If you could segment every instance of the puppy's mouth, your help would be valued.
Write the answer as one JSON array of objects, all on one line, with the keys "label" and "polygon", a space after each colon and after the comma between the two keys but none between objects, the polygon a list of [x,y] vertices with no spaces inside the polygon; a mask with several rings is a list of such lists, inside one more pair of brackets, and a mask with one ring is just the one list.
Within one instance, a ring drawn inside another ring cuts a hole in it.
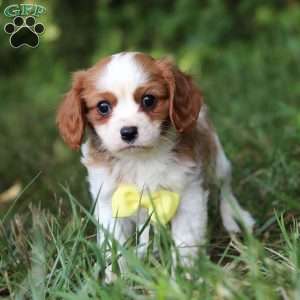
[{"label": "puppy's mouth", "polygon": [[140,151],[138,150],[143,151],[143,150],[145,151],[153,149],[153,147],[149,146],[136,145],[132,144],[134,145],[127,145],[123,147],[118,151],[121,152],[128,150],[126,151]]}]

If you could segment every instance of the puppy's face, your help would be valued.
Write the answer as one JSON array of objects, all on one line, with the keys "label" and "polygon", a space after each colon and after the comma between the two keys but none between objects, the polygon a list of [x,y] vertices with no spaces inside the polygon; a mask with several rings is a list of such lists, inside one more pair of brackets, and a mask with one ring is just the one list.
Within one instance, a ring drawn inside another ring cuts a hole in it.
[{"label": "puppy's face", "polygon": [[91,87],[90,91],[85,90],[84,97],[87,110],[87,119],[101,140],[105,149],[111,152],[118,152],[130,149],[144,149],[154,147],[159,140],[163,122],[168,119],[169,95],[169,90],[167,82],[163,78],[159,69],[150,58],[137,54],[126,53],[113,56],[104,64],[95,77],[94,83]]},{"label": "puppy's face", "polygon": [[153,148],[160,142],[161,137],[172,125],[180,132],[188,131],[195,125],[200,109],[202,101],[202,96],[192,82],[190,77],[182,73],[170,63],[164,60],[156,60],[144,54],[128,52],[119,54],[103,59],[96,65],[88,70],[75,73],[72,88],[66,95],[62,104],[59,109],[57,119],[60,131],[65,141],[73,148],[78,148],[82,140],[84,129],[87,124],[91,127],[98,137],[104,149],[114,154],[120,154],[128,151],[140,151]]}]

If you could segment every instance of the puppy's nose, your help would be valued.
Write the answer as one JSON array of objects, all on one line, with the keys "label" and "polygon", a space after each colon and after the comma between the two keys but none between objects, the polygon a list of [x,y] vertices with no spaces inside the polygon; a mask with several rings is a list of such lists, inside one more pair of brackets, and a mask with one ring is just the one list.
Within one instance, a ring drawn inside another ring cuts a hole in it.
[{"label": "puppy's nose", "polygon": [[136,138],[137,138],[138,132],[138,128],[134,126],[129,126],[131,127],[122,127],[120,131],[121,137],[125,142],[129,143],[133,143]]}]

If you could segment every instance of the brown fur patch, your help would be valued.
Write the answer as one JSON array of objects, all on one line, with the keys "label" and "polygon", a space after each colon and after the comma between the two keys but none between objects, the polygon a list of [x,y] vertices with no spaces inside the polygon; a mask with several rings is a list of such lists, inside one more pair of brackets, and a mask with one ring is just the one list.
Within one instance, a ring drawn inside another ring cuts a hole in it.
[{"label": "brown fur patch", "polygon": [[146,71],[148,76],[149,76],[149,81],[158,81],[162,79],[164,79],[161,72],[160,68],[157,66],[156,61],[156,60],[149,55],[148,55],[141,53],[136,53],[135,55],[135,59],[137,62],[142,68],[142,69]]},{"label": "brown fur patch", "polygon": [[79,149],[83,138],[86,122],[86,118],[85,114],[87,109],[85,108],[93,105],[93,99],[91,104],[89,95],[95,92],[95,82],[101,71],[111,59],[110,57],[103,59],[93,67],[85,71],[84,70],[73,73],[73,82],[71,88],[64,97],[63,101],[59,107],[57,114],[57,119],[56,119],[60,133],[66,143],[73,149]]},{"label": "brown fur patch", "polygon": [[147,112],[152,119],[156,119],[163,120],[162,125],[162,134],[167,136],[170,123],[177,129],[178,141],[174,149],[180,159],[195,161],[201,161],[206,169],[214,160],[216,153],[216,147],[213,133],[213,129],[206,115],[198,124],[197,121],[198,117],[203,101],[201,92],[196,86],[190,76],[182,72],[170,61],[166,59],[156,60],[142,54],[138,54],[137,59],[149,76],[150,80],[148,84],[136,90],[135,95],[135,99],[138,103],[144,94],[152,94],[159,99],[154,109]]},{"label": "brown fur patch", "polygon": [[73,79],[72,86],[68,93],[64,97],[64,99],[58,109],[56,122],[57,122],[60,133],[66,143],[73,149],[79,149],[83,136],[85,127],[84,106],[82,100],[83,83],[86,77],[86,71],[79,71],[73,74]]},{"label": "brown fur patch", "polygon": [[201,161],[203,165],[204,170],[208,171],[211,166],[212,168],[215,161],[217,150],[217,146],[215,142],[214,135],[214,130],[206,114],[205,117],[197,124],[199,125],[187,133],[179,134],[178,142],[174,149],[180,159],[189,160],[197,162]]},{"label": "brown fur patch", "polygon": [[168,60],[162,59],[156,62],[158,68],[160,69],[163,76],[168,83],[170,92],[170,96],[169,115],[172,122],[177,131],[182,132],[187,132],[195,128],[199,113],[203,102],[202,95],[200,91],[194,83],[190,76],[182,72]]}]

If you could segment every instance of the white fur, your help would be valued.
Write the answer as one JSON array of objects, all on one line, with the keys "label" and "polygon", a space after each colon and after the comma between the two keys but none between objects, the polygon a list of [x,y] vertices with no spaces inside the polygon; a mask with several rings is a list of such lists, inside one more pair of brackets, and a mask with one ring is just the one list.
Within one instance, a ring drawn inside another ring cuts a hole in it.
[{"label": "white fur", "polygon": [[160,133],[160,121],[152,121],[146,114],[139,110],[139,106],[134,99],[134,94],[135,90],[147,81],[147,74],[136,61],[134,55],[136,53],[120,53],[122,54],[113,55],[111,60],[99,76],[99,80],[97,81],[96,88],[101,91],[113,91],[113,92],[117,99],[117,104],[113,109],[111,117],[107,123],[95,127],[96,132],[101,138],[105,148],[114,153],[116,153],[127,148],[128,144],[121,139],[120,131],[122,127],[135,126],[138,128],[138,136],[134,143],[134,146],[153,147],[158,140]]},{"label": "white fur", "polygon": [[170,145],[162,141],[156,148],[145,153],[128,153],[114,163],[112,169],[108,169],[103,166],[91,166],[87,164],[88,160],[88,154],[89,140],[82,147],[82,163],[87,166],[88,174],[88,180],[90,184],[90,191],[95,201],[98,198],[98,203],[108,201],[108,207],[111,204],[110,197],[115,190],[119,181],[128,184],[135,184],[141,192],[146,187],[151,193],[162,188],[181,193],[186,189],[186,186],[196,178],[200,178],[201,174],[201,167],[195,168],[196,165],[190,162],[178,160],[174,153],[171,152]]},{"label": "white fur", "polygon": [[[175,241],[180,253],[187,260],[190,255],[195,255],[197,247],[203,243],[203,239],[205,235],[206,219],[206,212],[207,193],[202,188],[199,179],[201,176],[201,169],[199,165],[196,169],[194,164],[178,160],[171,150],[170,144],[162,141],[151,151],[139,155],[138,153],[133,154],[129,153],[118,160],[110,171],[104,167],[90,166],[86,164],[88,160],[88,154],[89,142],[87,141],[82,147],[82,163],[87,165],[88,174],[88,180],[90,184],[90,189],[93,199],[97,201],[95,209],[95,215],[101,226],[105,230],[112,233],[117,240],[122,244],[130,237],[134,230],[133,223],[137,226],[141,228],[146,221],[148,217],[144,209],[140,209],[136,214],[126,219],[118,219],[112,218],[111,199],[113,193],[117,187],[118,180],[122,177],[122,182],[135,184],[141,191],[145,188],[149,189],[151,192],[163,188],[180,193],[181,197],[180,207],[178,213],[172,222],[172,230]],[[146,252],[149,236],[149,229],[147,227],[140,238],[141,247],[137,250],[140,257]],[[98,241],[101,245],[104,239],[104,235],[103,230],[98,230]],[[107,268],[106,279],[108,282],[114,278],[110,268]],[[122,272],[126,272],[126,265],[123,259],[119,263],[121,266]],[[193,248],[188,246],[193,244]]]},{"label": "white fur", "polygon": [[[190,266],[193,261],[191,258],[196,256],[200,246],[204,244],[206,231],[207,219],[207,209],[208,191],[205,191],[201,184],[201,180],[194,178],[194,181],[188,183],[181,195],[181,199],[180,206],[176,215],[172,220],[172,236],[178,251],[181,262],[183,265]],[[174,258],[173,262],[177,262]]]},{"label": "white fur", "polygon": [[135,58],[135,52],[126,52],[112,55],[110,61],[102,71],[97,82],[97,89],[106,89],[114,92],[117,97],[120,98],[127,94],[132,95],[135,89],[140,85],[146,82],[148,78],[146,73],[136,61]]}]

